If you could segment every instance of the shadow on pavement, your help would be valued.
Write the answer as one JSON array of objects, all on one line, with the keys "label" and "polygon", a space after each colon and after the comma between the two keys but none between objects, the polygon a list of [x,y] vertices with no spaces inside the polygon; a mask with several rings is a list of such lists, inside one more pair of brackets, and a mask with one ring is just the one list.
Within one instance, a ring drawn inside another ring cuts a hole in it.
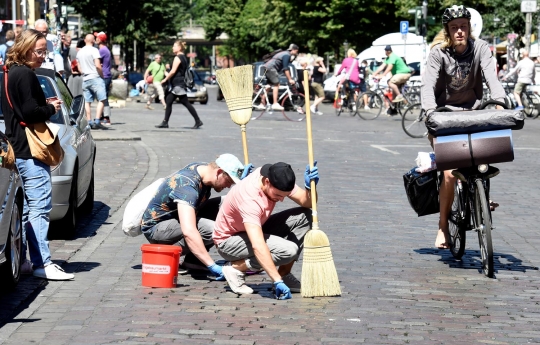
[{"label": "shadow on pavement", "polygon": [[[439,260],[447,264],[452,268],[470,269],[474,269],[481,272],[481,255],[479,250],[466,250],[461,260],[456,260],[452,255],[450,251],[445,249],[441,250],[433,248],[422,248],[413,250],[417,253],[427,255],[437,255],[442,258]],[[539,268],[535,266],[524,265],[522,260],[513,256],[514,255],[493,252],[494,260],[495,273],[503,271],[512,271],[525,272],[528,270],[538,270]]]},{"label": "shadow on pavement", "polygon": [[27,308],[39,295],[45,289],[48,284],[47,281],[29,276],[22,276],[17,288],[13,292],[0,294],[0,328],[9,323],[24,322],[33,322],[41,320],[39,319],[18,319],[14,318]]}]

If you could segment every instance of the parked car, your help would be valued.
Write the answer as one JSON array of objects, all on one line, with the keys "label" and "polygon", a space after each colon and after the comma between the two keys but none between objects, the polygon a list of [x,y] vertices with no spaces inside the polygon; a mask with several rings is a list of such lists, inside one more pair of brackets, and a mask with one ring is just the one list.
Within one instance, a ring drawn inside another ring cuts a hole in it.
[{"label": "parked car", "polygon": [[[50,213],[51,226],[50,233],[53,237],[72,238],[75,234],[76,228],[77,212],[88,213],[92,211],[94,202],[94,166],[96,151],[96,145],[93,139],[85,114],[85,102],[82,95],[73,97],[67,86],[61,77],[52,70],[37,68],[36,73],[46,97],[57,97],[63,101],[61,110],[51,117],[50,121],[59,125],[60,129],[59,134],[61,145],[65,153],[64,160],[57,166],[51,167],[52,185],[52,209]],[[0,130],[5,131],[5,125],[2,120],[0,124]]]},{"label": "parked car", "polygon": [[[22,247],[22,215],[24,194],[20,177],[16,168],[8,169],[4,167],[0,163],[0,199],[2,203],[0,210],[0,289],[4,291],[10,291],[14,289],[19,280],[21,272],[20,271],[23,260],[21,255]],[[8,149],[8,140],[4,133],[0,130],[0,143],[1,149],[6,153]],[[0,119],[0,123],[3,123],[3,119]]]},{"label": "parked car", "polygon": [[190,103],[198,102],[201,104],[207,104],[208,102],[208,93],[206,88],[204,85],[203,79],[200,76],[195,70],[193,70],[194,74],[194,77],[195,85],[192,89],[187,92],[188,99]]}]

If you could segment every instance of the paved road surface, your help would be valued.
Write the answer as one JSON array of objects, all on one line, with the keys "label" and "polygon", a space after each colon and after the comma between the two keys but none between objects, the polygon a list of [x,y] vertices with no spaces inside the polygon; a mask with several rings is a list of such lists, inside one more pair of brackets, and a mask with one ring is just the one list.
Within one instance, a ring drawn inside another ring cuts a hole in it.
[{"label": "paved road surface", "polygon": [[[209,161],[225,151],[242,157],[240,130],[230,119],[225,103],[215,101],[215,89],[211,89],[209,105],[195,105],[205,125],[200,130],[190,130],[193,120],[181,105],[175,105],[169,129],[159,130],[153,127],[162,120],[163,110],[144,110],[144,103],[130,103],[125,109],[114,109],[111,130],[94,132],[99,145],[96,165],[96,200],[93,214],[81,220],[77,239],[70,241],[51,240],[54,259],[68,271],[76,274],[75,281],[47,282],[25,276],[16,292],[0,297],[0,343],[9,344],[250,344],[507,344],[540,343],[540,237],[538,233],[539,215],[540,120],[528,121],[523,130],[514,132],[516,161],[497,165],[503,172],[492,181],[492,197],[501,205],[493,215],[496,228],[493,234],[497,278],[488,280],[480,272],[478,244],[474,233],[468,233],[467,249],[463,261],[455,261],[447,251],[433,249],[438,216],[416,217],[407,202],[401,176],[413,166],[417,152],[431,150],[426,139],[410,139],[402,131],[399,119],[384,116],[374,121],[366,121],[344,114],[338,119],[329,105],[321,106],[326,115],[313,117],[315,155],[318,160],[321,179],[318,187],[321,228],[328,234],[343,293],[343,297],[303,299],[296,293],[291,300],[277,301],[271,298],[271,283],[265,274],[248,277],[248,283],[256,290],[254,295],[237,296],[222,282],[214,282],[199,276],[179,276],[177,288],[154,289],[141,287],[141,246],[145,241],[144,237],[128,238],[121,231],[122,214],[129,197],[137,190],[193,161]],[[286,161],[292,165],[301,180],[307,160],[306,124],[286,121],[277,113],[250,122],[247,127],[250,161],[258,166],[268,162]],[[300,278],[301,260],[292,271]],[[288,200],[278,209],[294,205]]]}]

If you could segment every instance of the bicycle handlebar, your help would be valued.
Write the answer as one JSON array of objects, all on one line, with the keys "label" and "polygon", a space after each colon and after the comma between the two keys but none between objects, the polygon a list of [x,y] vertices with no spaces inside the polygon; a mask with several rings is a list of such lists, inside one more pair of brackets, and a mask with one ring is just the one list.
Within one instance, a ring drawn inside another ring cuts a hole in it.
[{"label": "bicycle handlebar", "polygon": [[485,107],[491,104],[492,104],[496,105],[501,106],[505,109],[509,109],[509,107],[506,103],[506,100],[504,103],[499,101],[493,100],[489,100],[487,101],[481,105],[479,109],[481,110],[487,108]]}]

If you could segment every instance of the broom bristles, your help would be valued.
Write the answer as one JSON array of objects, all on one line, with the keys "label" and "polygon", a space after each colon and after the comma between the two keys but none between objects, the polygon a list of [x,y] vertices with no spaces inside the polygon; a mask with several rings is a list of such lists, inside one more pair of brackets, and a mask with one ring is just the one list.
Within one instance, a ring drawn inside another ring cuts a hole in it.
[{"label": "broom bristles", "polygon": [[253,69],[252,65],[246,65],[237,67],[218,70],[216,73],[217,80],[227,104],[233,122],[239,125],[244,125],[248,123],[251,118],[252,114],[253,77]]},{"label": "broom bristles", "polygon": [[304,250],[302,272],[301,280],[302,284],[301,293],[302,297],[314,297],[341,296],[341,290],[339,281],[333,259],[328,238],[324,232],[320,230],[310,230],[306,235],[304,241]]}]

